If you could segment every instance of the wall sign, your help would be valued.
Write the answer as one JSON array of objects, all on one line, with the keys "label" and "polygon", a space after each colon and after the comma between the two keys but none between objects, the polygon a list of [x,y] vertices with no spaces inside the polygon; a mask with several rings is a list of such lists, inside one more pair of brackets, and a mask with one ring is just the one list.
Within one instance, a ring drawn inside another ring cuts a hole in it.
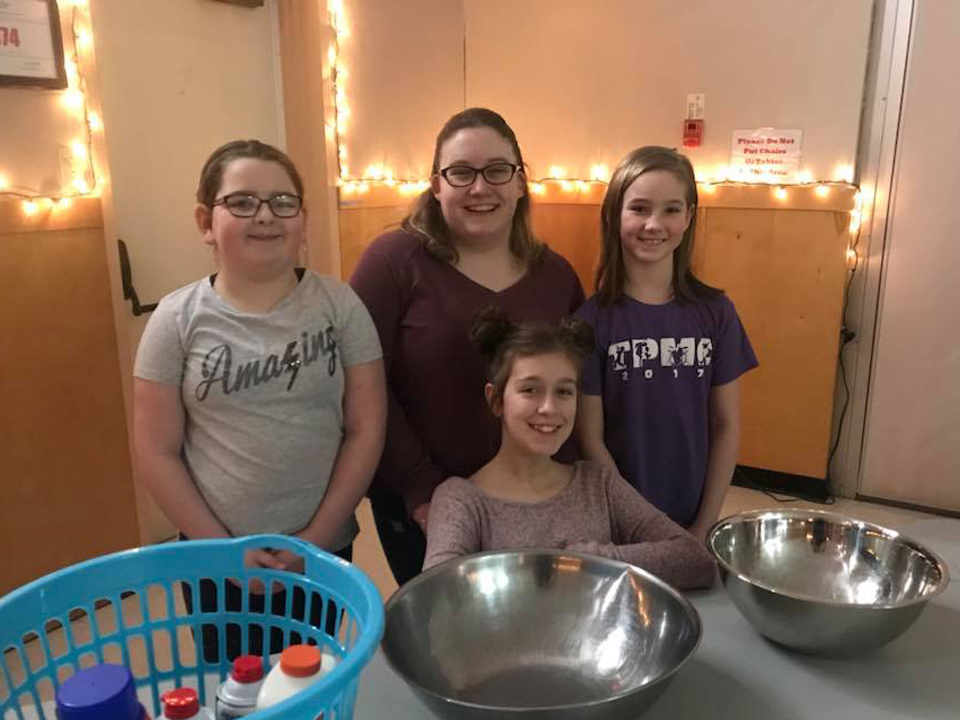
[{"label": "wall sign", "polygon": [[59,15],[55,0],[0,0],[0,86],[32,86],[56,89],[67,88]]},{"label": "wall sign", "polygon": [[800,169],[802,154],[801,148],[802,138],[802,131],[798,129],[757,128],[733,130],[730,164],[732,172],[736,177],[749,181],[762,181],[765,176],[775,182],[792,182]]}]

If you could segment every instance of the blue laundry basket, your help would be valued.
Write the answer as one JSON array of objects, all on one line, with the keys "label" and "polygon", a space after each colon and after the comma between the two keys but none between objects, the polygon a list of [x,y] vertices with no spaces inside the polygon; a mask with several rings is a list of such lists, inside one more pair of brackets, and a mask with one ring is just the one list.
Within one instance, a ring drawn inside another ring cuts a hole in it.
[{"label": "blue laundry basket", "polygon": [[[229,671],[224,641],[227,628],[241,630],[242,651],[246,653],[251,629],[269,639],[270,631],[283,633],[284,645],[300,642],[315,644],[338,657],[337,667],[306,690],[277,705],[252,715],[259,720],[349,720],[353,715],[360,673],[376,650],[384,629],[383,601],[372,582],[356,567],[303,541],[286,536],[264,535],[236,539],[176,542],[122,552],[90,560],[47,575],[0,599],[0,720],[54,719],[51,699],[58,685],[78,670],[103,661],[131,666],[142,699],[152,717],[161,717],[160,696],[165,688],[187,685],[197,689],[205,706],[214,705],[207,687],[211,680],[222,681]],[[243,585],[258,580],[273,591],[286,590],[286,611],[252,612],[245,592],[241,611],[225,611],[220,601],[215,612],[201,612],[198,601],[200,580],[212,580],[220,588],[233,581]],[[262,547],[287,550],[305,558],[305,574],[243,567],[244,551]],[[217,628],[222,662],[208,663],[200,649],[201,625]],[[180,583],[190,584],[194,600],[193,613],[187,613],[180,600]],[[300,620],[291,612],[293,596],[303,592],[308,610]],[[315,604],[320,603],[321,622],[314,626],[308,622]],[[270,642],[264,639],[264,666],[269,667]]]}]

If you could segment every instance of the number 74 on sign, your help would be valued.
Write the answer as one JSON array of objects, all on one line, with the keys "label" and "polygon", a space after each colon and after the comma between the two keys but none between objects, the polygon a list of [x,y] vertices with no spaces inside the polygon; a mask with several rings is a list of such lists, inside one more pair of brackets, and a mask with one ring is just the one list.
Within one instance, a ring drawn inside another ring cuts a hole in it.
[{"label": "number 74 on sign", "polygon": [[20,38],[19,29],[16,27],[12,27],[0,26],[0,47],[6,47],[11,46],[19,48],[20,46]]}]

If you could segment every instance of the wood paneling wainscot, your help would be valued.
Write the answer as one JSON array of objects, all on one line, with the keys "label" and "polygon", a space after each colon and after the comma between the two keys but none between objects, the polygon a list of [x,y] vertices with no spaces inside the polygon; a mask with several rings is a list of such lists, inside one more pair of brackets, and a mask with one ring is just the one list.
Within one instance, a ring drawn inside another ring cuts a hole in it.
[{"label": "wood paneling wainscot", "polygon": [[[741,464],[815,478],[826,478],[847,261],[850,213],[855,204],[856,187],[839,184],[818,191],[814,185],[788,187],[785,199],[768,186],[719,185],[701,189],[694,266],[702,280],[725,290],[735,303],[759,359],[760,367],[743,378]],[[570,261],[590,295],[599,251],[599,214],[604,188],[599,182],[568,191],[551,184],[533,198],[532,220],[536,234]],[[348,278],[367,244],[378,235],[396,227],[409,210],[411,200],[400,197],[395,188],[375,186],[366,194],[341,195],[339,218],[342,277]]]},{"label": "wood paneling wainscot", "polygon": [[0,354],[0,435],[3,451],[0,460],[0,547],[4,548],[0,595],[41,575],[91,557],[140,544],[113,313],[111,301],[100,199],[86,198],[73,201],[68,207],[53,207],[49,201],[40,201],[37,214],[26,216],[19,201],[0,198],[0,275],[3,287],[0,317],[4,351]]}]

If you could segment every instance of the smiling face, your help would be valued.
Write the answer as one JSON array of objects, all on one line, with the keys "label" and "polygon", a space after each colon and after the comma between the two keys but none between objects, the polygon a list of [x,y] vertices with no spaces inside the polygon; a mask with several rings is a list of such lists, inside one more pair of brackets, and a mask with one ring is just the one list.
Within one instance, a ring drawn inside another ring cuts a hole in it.
[{"label": "smiling face", "polygon": [[514,361],[500,400],[492,399],[494,387],[488,383],[486,391],[494,412],[502,421],[504,446],[528,454],[549,457],[555,454],[572,432],[577,406],[577,367],[571,358],[564,352],[551,352],[537,355],[517,357]]},{"label": "smiling face", "polygon": [[643,173],[632,182],[624,194],[620,220],[620,236],[624,262],[627,267],[633,264],[657,264],[673,262],[673,253],[680,244],[693,216],[694,208],[687,205],[685,185],[672,173],[665,170],[653,170]]},{"label": "smiling face", "polygon": [[[490,185],[479,172],[473,183],[466,187],[454,187],[437,173],[431,180],[431,191],[439,204],[454,244],[473,245],[508,241],[518,200],[525,193],[525,181],[522,171],[518,171],[512,179],[503,185]],[[438,170],[461,165],[479,169],[497,162],[519,163],[508,140],[488,126],[461,129],[443,143],[439,156]]]},{"label": "smiling face", "polygon": [[[248,279],[261,279],[277,277],[292,270],[297,265],[305,228],[305,209],[292,218],[275,217],[267,203],[262,203],[255,216],[248,218],[234,217],[221,203],[210,208],[200,203],[196,211],[196,218],[205,242],[213,247],[220,272]],[[287,172],[279,163],[252,158],[239,158],[229,162],[224,168],[216,199],[235,193],[243,193],[266,199],[278,194],[297,194],[295,186]]]}]

